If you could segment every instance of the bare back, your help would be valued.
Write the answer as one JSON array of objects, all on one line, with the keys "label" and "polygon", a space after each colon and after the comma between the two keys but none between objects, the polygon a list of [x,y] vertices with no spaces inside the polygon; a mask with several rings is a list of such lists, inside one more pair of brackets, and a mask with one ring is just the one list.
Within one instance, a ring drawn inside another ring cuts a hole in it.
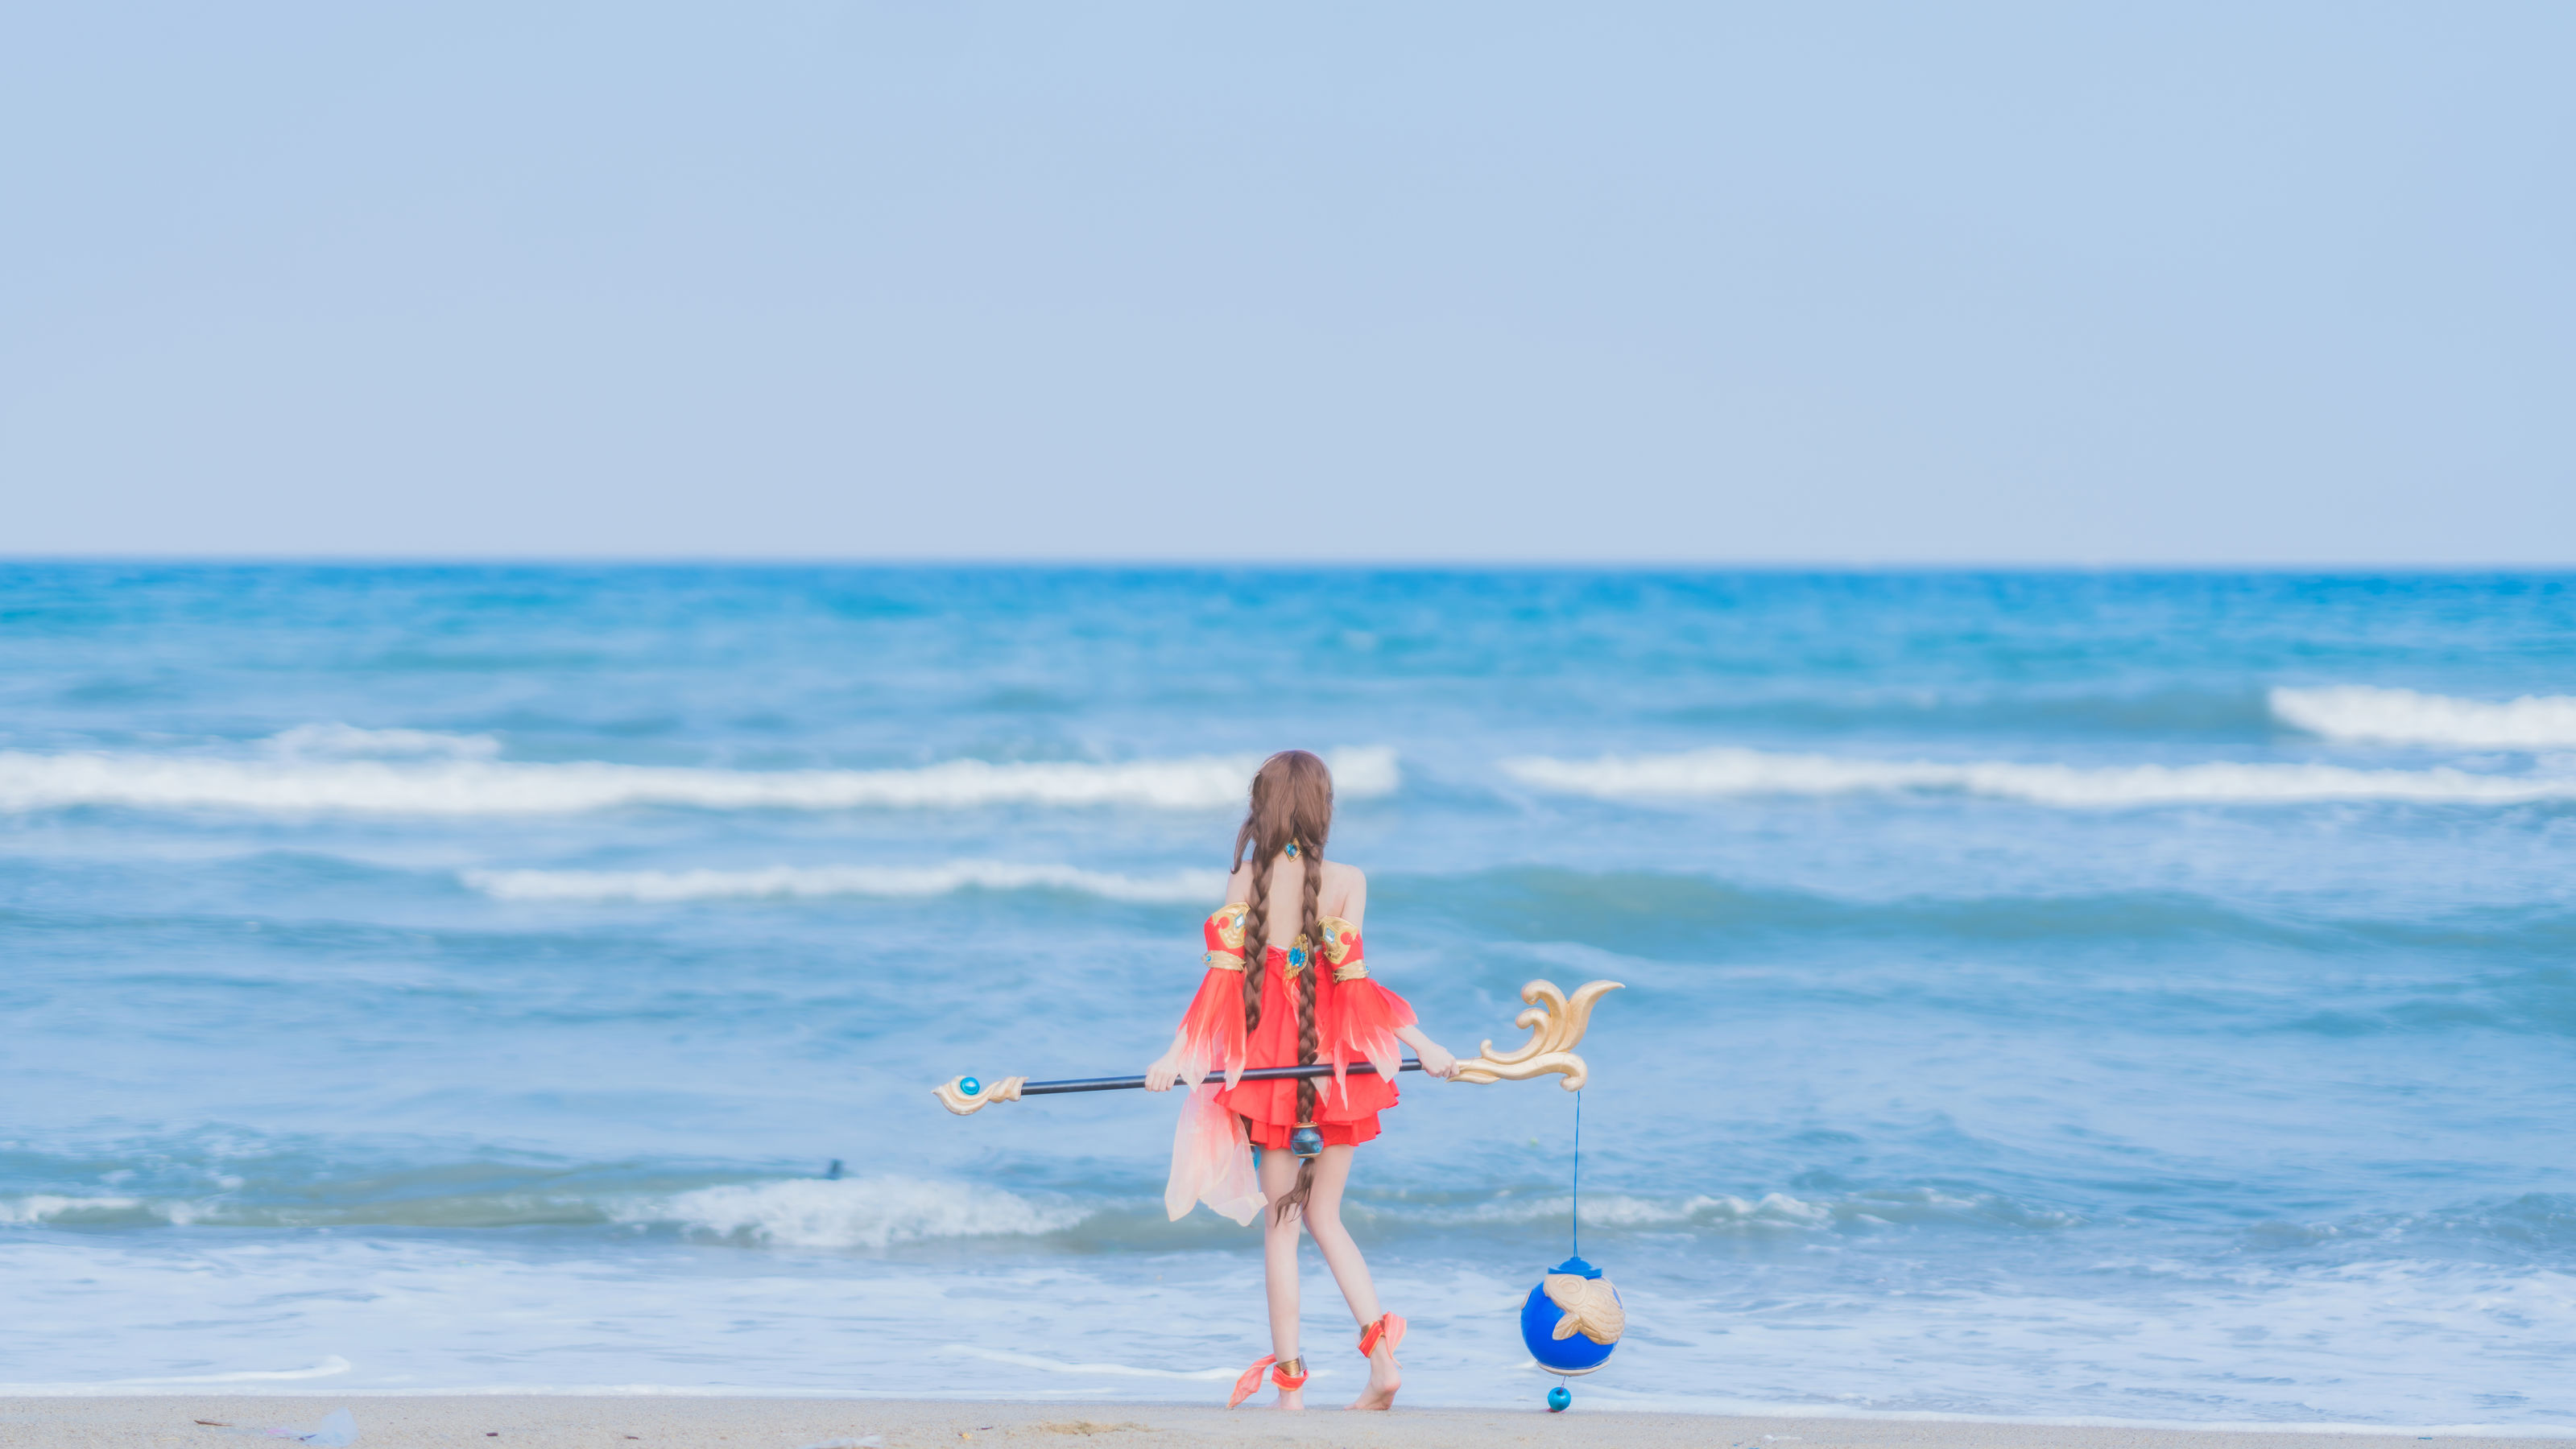
[{"label": "bare back", "polygon": [[[1367,882],[1363,871],[1351,865],[1328,859],[1323,862],[1318,907],[1321,915],[1339,917],[1357,928],[1364,926]],[[1274,902],[1297,902],[1301,897],[1307,865],[1303,859],[1282,854],[1272,860],[1268,899]],[[1287,947],[1293,943],[1299,927],[1297,910],[1271,910],[1265,946]],[[1252,884],[1252,865],[1248,862],[1237,866],[1228,883],[1227,905],[1248,903]]]}]

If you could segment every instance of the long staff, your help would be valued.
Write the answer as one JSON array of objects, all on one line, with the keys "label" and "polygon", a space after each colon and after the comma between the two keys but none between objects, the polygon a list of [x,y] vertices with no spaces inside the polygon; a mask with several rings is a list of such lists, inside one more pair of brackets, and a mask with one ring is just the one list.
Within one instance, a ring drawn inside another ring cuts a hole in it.
[{"label": "long staff", "polygon": [[[1570,997],[1549,981],[1533,980],[1522,989],[1521,999],[1530,1005],[1517,1016],[1515,1025],[1532,1033],[1530,1039],[1512,1051],[1498,1053],[1492,1039],[1484,1041],[1476,1058],[1460,1058],[1456,1080],[1481,1083],[1528,1079],[1550,1073],[1561,1074],[1563,1089],[1578,1092],[1589,1076],[1586,1062],[1572,1050],[1584,1037],[1593,1007],[1601,996],[1623,984],[1601,979],[1581,985]],[[968,1116],[988,1105],[1031,1096],[1143,1088],[1144,1076],[1087,1078],[1032,1082],[1015,1075],[987,1083],[963,1074],[932,1090],[951,1113]],[[1277,1080],[1331,1075],[1329,1063],[1247,1070],[1237,1080]],[[1350,1074],[1376,1074],[1374,1065],[1358,1061],[1344,1068]],[[1420,1070],[1420,1062],[1406,1059],[1397,1071]]]}]

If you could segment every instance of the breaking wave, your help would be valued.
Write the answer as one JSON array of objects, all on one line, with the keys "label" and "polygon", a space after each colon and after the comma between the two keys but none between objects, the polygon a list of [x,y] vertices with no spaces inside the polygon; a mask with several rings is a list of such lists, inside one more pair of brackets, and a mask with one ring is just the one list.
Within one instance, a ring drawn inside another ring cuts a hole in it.
[{"label": "breaking wave", "polygon": [[499,737],[488,734],[467,735],[401,728],[373,729],[356,727],[341,723],[314,723],[289,728],[263,742],[269,753],[286,758],[387,758],[424,757],[466,759],[488,759],[498,757],[502,747]]},{"label": "breaking wave", "polygon": [[838,1180],[806,1179],[712,1186],[630,1205],[613,1214],[615,1220],[636,1225],[673,1226],[688,1236],[758,1246],[872,1249],[921,1240],[1046,1234],[1070,1228],[1089,1215],[1087,1209],[1066,1205],[1042,1205],[1005,1191],[956,1183],[888,1177]]},{"label": "breaking wave", "polygon": [[167,1215],[151,1212],[140,1198],[110,1196],[80,1197],[56,1194],[33,1194],[0,1198],[0,1226],[121,1225],[137,1222],[168,1222]]},{"label": "breaking wave", "polygon": [[1938,793],[1983,796],[2072,808],[2111,808],[2142,805],[2388,801],[2494,804],[2576,799],[2576,775],[2485,775],[2446,767],[2421,770],[2365,769],[2316,764],[2240,763],[2090,767],[1993,761],[1949,762],[1887,760],[1714,748],[1695,752],[1573,760],[1529,756],[1502,762],[1510,777],[1537,788],[1621,801],[1755,795],[1823,795],[1873,793]]},{"label": "breaking wave", "polygon": [[2318,688],[2275,688],[2268,693],[2271,712],[2282,723],[2326,738],[2358,742],[2506,749],[2550,749],[2576,747],[2576,696],[2524,696],[2504,703],[2460,698],[2405,689],[2346,686]]},{"label": "breaking wave", "polygon": [[370,1195],[339,1201],[307,1188],[250,1197],[237,1192],[159,1197],[55,1194],[0,1196],[0,1227],[94,1229],[174,1227],[264,1228],[373,1227],[461,1229],[542,1226],[660,1229],[691,1238],[752,1246],[867,1248],[934,1239],[1043,1235],[1071,1228],[1093,1214],[1090,1208],[1038,1202],[1004,1191],[958,1183],[879,1177],[835,1179],[811,1178],[716,1184],[660,1193],[593,1187],[408,1195]]},{"label": "breaking wave", "polygon": [[[1997,1193],[1958,1194],[1929,1187],[1862,1191],[1836,1198],[1802,1198],[1774,1191],[1753,1199],[1729,1194],[1657,1198],[1610,1193],[1584,1195],[1580,1205],[1581,1223],[1590,1228],[1683,1231],[1719,1234],[1860,1232],[1914,1226],[1957,1226],[2029,1231],[2054,1231],[2080,1226],[2086,1221],[2075,1213],[2021,1203]],[[1448,1208],[1391,1212],[1383,1203],[1366,1209],[1376,1216],[1398,1216],[1423,1225],[1450,1226],[1564,1222],[1573,1203],[1567,1195],[1500,1198]]]},{"label": "breaking wave", "polygon": [[[1013,804],[1216,809],[1239,804],[1256,760],[1212,757],[1121,763],[1000,763],[961,759],[913,769],[746,771],[588,762],[524,763],[465,757],[452,747],[445,758],[316,758],[310,751],[261,760],[135,754],[0,752],[0,810],[20,812],[85,806],[451,816],[502,816],[575,813],[638,806],[670,806],[720,810],[828,810],[862,808],[967,808]],[[1370,747],[1331,754],[1338,792],[1347,798],[1391,794],[1401,782],[1394,751]]]},{"label": "breaking wave", "polygon": [[969,889],[1004,891],[1047,889],[1077,892],[1116,901],[1177,902],[1213,899],[1225,891],[1225,873],[1217,870],[1181,870],[1158,876],[1133,876],[1054,865],[966,859],[930,867],[785,866],[740,870],[635,871],[475,870],[461,873],[465,885],[498,899],[518,901],[633,901],[653,903],[725,899],[785,899],[847,896],[932,897]]}]

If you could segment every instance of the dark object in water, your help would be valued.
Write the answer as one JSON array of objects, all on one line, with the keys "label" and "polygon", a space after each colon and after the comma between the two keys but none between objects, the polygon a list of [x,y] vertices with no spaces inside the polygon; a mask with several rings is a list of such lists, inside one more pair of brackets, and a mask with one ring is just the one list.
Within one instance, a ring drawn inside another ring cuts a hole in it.
[{"label": "dark object in water", "polygon": [[843,1160],[837,1159],[831,1159],[825,1175],[825,1180],[839,1180],[843,1174]]}]

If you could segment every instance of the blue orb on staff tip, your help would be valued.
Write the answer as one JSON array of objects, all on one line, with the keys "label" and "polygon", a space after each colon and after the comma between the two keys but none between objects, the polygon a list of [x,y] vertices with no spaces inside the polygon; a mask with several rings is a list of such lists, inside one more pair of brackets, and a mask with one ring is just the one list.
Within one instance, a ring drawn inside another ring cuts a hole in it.
[{"label": "blue orb on staff tip", "polygon": [[1520,1320],[1524,1341],[1534,1359],[1548,1372],[1569,1376],[1592,1372],[1608,1360],[1624,1330],[1624,1309],[1611,1283],[1593,1266],[1578,1256],[1568,1259],[1542,1278],[1526,1300]]},{"label": "blue orb on staff tip", "polygon": [[970,1097],[978,1095],[982,1085],[979,1080],[971,1076],[960,1078],[958,1089],[961,1094]]},{"label": "blue orb on staff tip", "polygon": [[1569,1407],[1572,1401],[1570,1390],[1561,1384],[1551,1388],[1545,1398],[1550,1412],[1562,1413]]}]

